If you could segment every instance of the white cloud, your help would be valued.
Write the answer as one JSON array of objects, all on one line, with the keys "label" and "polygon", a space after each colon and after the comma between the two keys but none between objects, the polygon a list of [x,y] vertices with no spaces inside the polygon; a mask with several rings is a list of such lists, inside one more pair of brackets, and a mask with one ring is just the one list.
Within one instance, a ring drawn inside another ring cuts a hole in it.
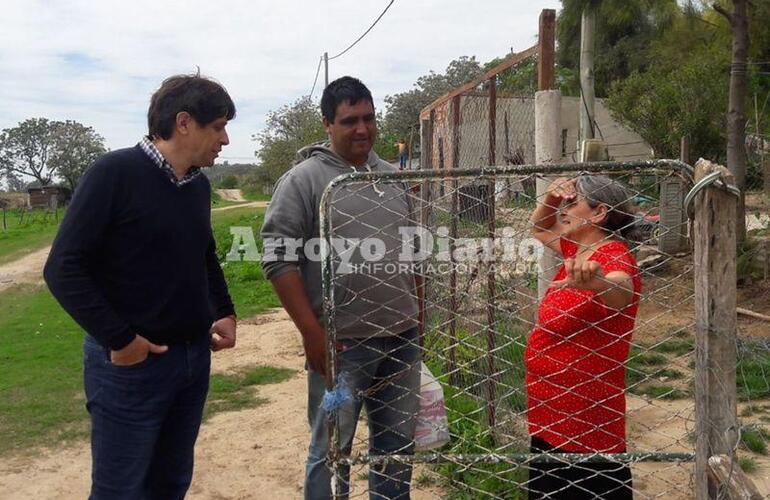
[{"label": "white cloud", "polygon": [[[225,157],[252,157],[255,145],[249,138],[263,126],[266,113],[309,93],[319,58],[327,50],[331,56],[345,48],[367,28],[390,0],[299,0],[282,2],[243,0],[173,1],[5,0],[3,7],[4,27],[0,35],[0,129],[14,126],[20,121],[33,116],[76,120],[93,127],[106,138],[111,150],[134,144],[145,130],[145,114],[150,95],[165,77],[175,73],[195,71],[196,66],[228,87],[238,109],[237,119],[230,124],[231,145],[223,152]],[[482,62],[514,50],[522,50],[535,43],[539,12],[545,8],[559,8],[560,1],[488,0],[484,2],[433,0],[396,0],[377,26],[347,54],[330,62],[330,79],[346,74],[358,76],[371,88],[379,108],[385,95],[408,90],[418,77],[432,70],[442,72],[450,61],[461,55],[475,55]],[[315,92],[318,97],[323,83],[323,69]]]}]

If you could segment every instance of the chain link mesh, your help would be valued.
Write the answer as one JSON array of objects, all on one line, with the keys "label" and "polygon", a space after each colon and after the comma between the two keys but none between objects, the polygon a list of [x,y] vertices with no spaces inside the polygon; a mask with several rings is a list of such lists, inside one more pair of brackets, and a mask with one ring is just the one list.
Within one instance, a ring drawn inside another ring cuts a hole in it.
[{"label": "chain link mesh", "polygon": [[[617,492],[628,486],[636,498],[691,498],[694,490],[695,410],[695,316],[692,253],[661,251],[658,242],[671,231],[688,233],[681,227],[663,227],[658,220],[661,183],[674,178],[687,188],[692,182],[681,170],[662,164],[638,162],[632,166],[617,164],[553,165],[548,175],[574,175],[584,167],[624,185],[628,196],[610,208],[628,211],[639,241],[627,244],[635,259],[642,286],[633,330],[618,336],[602,330],[600,321],[571,308],[559,309],[555,315],[573,326],[570,336],[544,328],[550,337],[548,348],[563,352],[551,359],[529,346],[534,331],[543,338],[543,317],[538,321],[538,278],[547,270],[539,267],[540,243],[532,238],[530,216],[539,200],[534,187],[543,170],[525,166],[482,170],[389,174],[355,174],[327,189],[323,237],[328,241],[325,271],[330,344],[334,349],[329,389],[347,385],[353,406],[333,412],[330,464],[336,471],[336,491],[381,498],[402,498],[408,490],[416,498],[523,498],[544,481],[562,477],[555,494],[584,493],[596,485],[589,478],[608,481]],[[421,400],[430,381],[420,374],[422,362],[442,386],[449,441],[435,450],[414,451]],[[532,448],[533,413],[541,404],[550,418],[545,435],[559,442],[555,449]],[[583,451],[578,445],[611,428],[620,429],[622,445]],[[513,179],[523,187],[513,197],[499,198],[497,186]],[[546,382],[556,389],[550,399],[532,395],[534,385]],[[411,270],[424,278],[424,286],[404,292]],[[565,397],[577,403],[576,414],[564,413]],[[421,335],[411,331],[418,316],[424,316]],[[366,419],[354,435],[349,426],[359,418]],[[738,390],[752,394],[738,372]],[[355,242],[345,230],[355,227],[359,233]],[[364,198],[368,208],[350,212]],[[424,301],[417,311],[415,304],[424,289]],[[574,378],[558,379],[560,371]],[[402,227],[423,228],[411,232]]]}]

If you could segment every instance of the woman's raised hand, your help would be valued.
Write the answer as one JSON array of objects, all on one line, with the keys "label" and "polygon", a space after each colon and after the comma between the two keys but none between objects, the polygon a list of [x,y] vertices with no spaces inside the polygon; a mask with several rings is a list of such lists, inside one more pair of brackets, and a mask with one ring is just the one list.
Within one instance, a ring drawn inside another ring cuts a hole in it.
[{"label": "woman's raised hand", "polygon": [[563,201],[572,201],[577,197],[575,178],[559,177],[550,184],[545,195],[550,199],[551,204],[558,206]]}]

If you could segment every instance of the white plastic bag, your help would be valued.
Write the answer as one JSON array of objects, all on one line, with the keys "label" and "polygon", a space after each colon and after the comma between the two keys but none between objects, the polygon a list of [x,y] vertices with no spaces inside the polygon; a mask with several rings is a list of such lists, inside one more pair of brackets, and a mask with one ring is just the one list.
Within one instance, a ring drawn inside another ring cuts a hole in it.
[{"label": "white plastic bag", "polygon": [[423,361],[421,364],[420,399],[420,406],[417,418],[415,432],[415,451],[424,451],[440,447],[450,441],[443,389]]}]

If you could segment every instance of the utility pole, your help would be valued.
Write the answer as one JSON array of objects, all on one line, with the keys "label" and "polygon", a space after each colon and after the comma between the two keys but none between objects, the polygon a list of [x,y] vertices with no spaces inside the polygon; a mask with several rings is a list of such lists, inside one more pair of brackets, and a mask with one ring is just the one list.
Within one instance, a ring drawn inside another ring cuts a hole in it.
[{"label": "utility pole", "polygon": [[329,81],[328,60],[328,52],[324,52],[324,87],[325,89],[328,85]]},{"label": "utility pole", "polygon": [[583,10],[581,24],[580,82],[581,88],[580,113],[579,149],[581,153],[581,161],[587,161],[584,157],[584,142],[595,137],[594,127],[595,105],[594,64],[595,42],[596,14],[595,8],[589,5]]}]

